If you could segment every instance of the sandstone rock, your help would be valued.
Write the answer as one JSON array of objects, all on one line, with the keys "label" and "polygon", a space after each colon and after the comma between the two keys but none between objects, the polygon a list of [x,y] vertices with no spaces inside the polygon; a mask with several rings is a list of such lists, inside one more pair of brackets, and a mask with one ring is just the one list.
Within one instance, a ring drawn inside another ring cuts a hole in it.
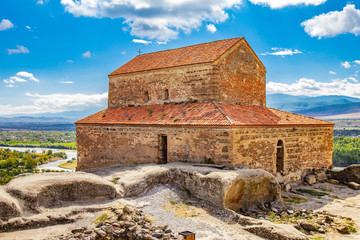
[{"label": "sandstone rock", "polygon": [[337,180],[342,183],[353,182],[360,184],[360,165],[351,165],[344,169],[339,171],[334,171],[334,170],[330,172],[333,178]]},{"label": "sandstone rock", "polygon": [[305,182],[309,184],[310,185],[315,184],[316,182],[316,176],[314,174],[310,174],[305,177]]},{"label": "sandstone rock", "polygon": [[41,174],[31,174],[13,179],[13,180],[6,185],[6,191],[23,200],[27,205],[27,207],[33,210],[38,210],[40,206],[48,207],[61,206],[62,202],[72,203],[78,201],[88,201],[90,202],[95,200],[98,202],[102,200],[112,199],[119,195],[118,191],[114,185],[101,177],[92,174],[84,173],[43,173]]},{"label": "sandstone rock", "polygon": [[309,231],[316,231],[316,228],[314,224],[306,222],[301,222],[300,225],[304,230]]},{"label": "sandstone rock", "polygon": [[328,180],[328,178],[325,172],[320,172],[316,174],[317,181],[320,182],[324,182]]},{"label": "sandstone rock", "polygon": [[21,212],[21,210],[15,199],[13,198],[1,188],[0,189],[0,220],[6,221],[7,220],[11,218],[20,216]]},{"label": "sandstone rock", "polygon": [[349,185],[347,186],[355,190],[360,190],[360,184],[354,182],[350,182],[346,185]]},{"label": "sandstone rock", "polygon": [[289,183],[287,183],[283,185],[283,191],[285,192],[289,192],[291,189],[291,184]]},{"label": "sandstone rock", "polygon": [[339,184],[339,181],[334,179],[329,179],[328,182],[332,184]]},{"label": "sandstone rock", "polygon": [[267,239],[278,240],[308,240],[307,236],[294,228],[294,227],[288,225],[282,224],[269,224],[263,223],[265,224],[245,227],[244,230],[246,230],[256,235],[263,237]]}]

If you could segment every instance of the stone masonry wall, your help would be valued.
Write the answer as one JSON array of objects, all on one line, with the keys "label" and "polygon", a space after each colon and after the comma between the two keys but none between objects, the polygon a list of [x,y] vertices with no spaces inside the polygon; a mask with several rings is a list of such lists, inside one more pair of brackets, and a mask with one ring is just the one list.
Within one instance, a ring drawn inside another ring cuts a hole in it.
[{"label": "stone masonry wall", "polygon": [[218,62],[216,70],[217,74],[215,75],[219,80],[220,85],[219,88],[221,92],[219,102],[231,103],[240,105],[257,106],[266,106],[266,69],[262,66],[257,58],[248,45],[244,42],[240,42],[240,45],[232,52]]},{"label": "stone masonry wall", "polygon": [[159,134],[167,135],[168,143],[168,162],[195,162],[202,163],[205,157],[210,158],[216,163],[231,165],[232,153],[233,151],[230,138],[231,129],[224,128],[192,127],[156,127],[148,126],[144,127],[113,125],[101,125],[77,124],[76,130],[77,134],[78,160],[78,169],[82,169],[120,163],[127,164],[156,163],[159,155]]},{"label": "stone masonry wall", "polygon": [[[214,76],[213,66],[209,64],[201,64],[189,66],[155,70],[121,75],[111,76],[109,78],[109,94],[108,107],[115,107],[132,105],[155,104],[162,104],[168,102],[178,102],[187,101],[190,99],[195,99],[199,101],[212,101],[216,99],[218,92],[217,87],[214,81]],[[168,90],[169,99],[166,99],[166,90]],[[146,96],[146,92],[148,93],[148,97]]]},{"label": "stone masonry wall", "polygon": [[243,164],[250,168],[256,168],[263,169],[272,173],[276,173],[276,160],[277,144],[280,139],[284,144],[284,166],[285,172],[294,172],[306,168],[315,168],[330,167],[332,164],[333,127],[329,126],[289,126],[287,127],[239,127],[235,129],[233,134],[234,152],[234,165]]},{"label": "stone masonry wall", "polygon": [[191,99],[201,102],[212,101],[254,106],[266,106],[265,85],[265,77],[266,71],[248,45],[244,42],[240,42],[237,48],[214,63],[188,65],[181,67],[176,67],[133,73],[109,76],[109,90],[108,107],[115,107],[132,105],[155,104],[160,104],[172,102],[180,102],[187,101]]}]

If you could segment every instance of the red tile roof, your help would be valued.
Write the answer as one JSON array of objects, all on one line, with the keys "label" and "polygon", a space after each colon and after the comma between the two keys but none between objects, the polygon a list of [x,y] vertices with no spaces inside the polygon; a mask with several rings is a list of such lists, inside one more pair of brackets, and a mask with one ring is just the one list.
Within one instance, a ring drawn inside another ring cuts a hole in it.
[{"label": "red tile roof", "polygon": [[162,51],[139,55],[134,58],[110,74],[108,76],[114,75],[158,69],[181,66],[195,64],[213,62],[219,58],[228,50],[243,38],[231,38],[233,39],[228,39],[205,43],[190,46],[179,48]]},{"label": "red tile roof", "polygon": [[304,116],[265,107],[243,106],[229,104],[209,102],[203,103],[193,103],[171,104],[149,105],[126,107],[108,108],[76,122],[76,124],[114,124],[137,125],[173,125],[224,126],[237,126],[268,125],[272,126],[277,125],[333,125],[333,123]]}]

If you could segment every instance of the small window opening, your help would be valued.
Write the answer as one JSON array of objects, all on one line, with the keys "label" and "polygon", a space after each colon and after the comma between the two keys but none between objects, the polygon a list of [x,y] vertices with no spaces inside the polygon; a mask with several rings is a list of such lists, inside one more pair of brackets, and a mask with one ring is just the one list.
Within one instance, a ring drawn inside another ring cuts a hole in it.
[{"label": "small window opening", "polygon": [[144,101],[147,102],[149,101],[149,94],[147,90],[144,94]]},{"label": "small window opening", "polygon": [[284,171],[284,145],[282,140],[279,140],[277,144],[276,162],[276,170],[277,172],[281,172]]},{"label": "small window opening", "polygon": [[168,100],[169,98],[169,92],[167,88],[165,91],[164,98],[164,100]]}]

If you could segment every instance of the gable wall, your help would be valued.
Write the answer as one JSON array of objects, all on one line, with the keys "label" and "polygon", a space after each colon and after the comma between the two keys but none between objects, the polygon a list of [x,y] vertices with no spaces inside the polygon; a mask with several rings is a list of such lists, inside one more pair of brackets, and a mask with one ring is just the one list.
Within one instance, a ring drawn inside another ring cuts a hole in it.
[{"label": "gable wall", "polygon": [[220,98],[219,102],[231,103],[240,105],[257,106],[266,106],[266,70],[259,61],[245,41],[241,41],[239,46],[229,54],[218,62],[216,70],[219,81]]},{"label": "gable wall", "polygon": [[231,165],[232,153],[231,129],[225,127],[221,128],[195,127],[163,127],[141,126],[101,125],[77,124],[76,129],[77,137],[78,159],[78,169],[82,169],[113,164],[133,164],[156,163],[159,155],[159,134],[167,135],[168,141],[168,162],[182,162],[203,163],[205,157],[210,158],[217,163]]}]

